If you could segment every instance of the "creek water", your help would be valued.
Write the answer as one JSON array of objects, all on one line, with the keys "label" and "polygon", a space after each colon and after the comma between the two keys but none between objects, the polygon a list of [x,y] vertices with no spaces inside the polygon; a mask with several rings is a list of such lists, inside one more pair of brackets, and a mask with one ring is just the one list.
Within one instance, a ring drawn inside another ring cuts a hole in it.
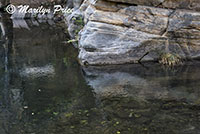
[{"label": "creek water", "polygon": [[181,66],[170,68],[162,66],[156,63],[147,63],[143,65],[131,65],[99,67],[80,67],[77,61],[78,50],[71,44],[65,43],[69,39],[66,29],[61,22],[28,20],[5,20],[1,22],[4,25],[5,35],[1,29],[0,55],[0,134],[180,134],[196,134],[200,133],[200,66],[199,62],[191,62]]}]

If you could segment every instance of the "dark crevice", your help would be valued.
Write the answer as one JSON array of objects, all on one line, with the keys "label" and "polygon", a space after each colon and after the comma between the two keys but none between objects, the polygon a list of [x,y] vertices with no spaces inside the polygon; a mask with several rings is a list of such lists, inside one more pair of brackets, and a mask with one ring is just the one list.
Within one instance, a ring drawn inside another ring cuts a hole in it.
[{"label": "dark crevice", "polygon": [[177,11],[175,10],[173,10],[168,16],[167,27],[166,25],[165,31],[164,29],[161,33],[161,36],[165,36],[167,34],[170,21],[170,17]]},{"label": "dark crevice", "polygon": [[150,15],[154,16],[154,15],[151,10],[152,9],[147,8],[147,12],[148,11]]},{"label": "dark crevice", "polygon": [[141,61],[145,56],[149,54],[149,52],[146,52],[138,61],[138,63],[141,63]]},{"label": "dark crevice", "polygon": [[87,51],[90,52],[94,52],[98,49],[94,48],[83,48]]},{"label": "dark crevice", "polygon": [[128,6],[138,6],[138,4],[133,4],[120,2],[113,2],[111,3],[115,3]]}]

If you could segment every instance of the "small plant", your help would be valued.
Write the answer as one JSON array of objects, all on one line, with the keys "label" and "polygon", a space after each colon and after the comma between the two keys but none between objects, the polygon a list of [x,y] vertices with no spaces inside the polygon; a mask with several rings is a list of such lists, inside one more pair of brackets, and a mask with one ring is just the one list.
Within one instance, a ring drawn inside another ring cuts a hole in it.
[{"label": "small plant", "polygon": [[71,19],[75,22],[74,23],[77,27],[78,28],[74,31],[76,36],[77,34],[78,36],[78,32],[79,33],[82,28],[83,30],[84,24],[83,17],[81,16],[77,16],[79,17],[74,17]]},{"label": "small plant", "polygon": [[73,20],[75,25],[81,26],[85,26],[84,25],[83,17],[81,16],[77,16],[79,17],[73,17],[72,20]]},{"label": "small plant", "polygon": [[179,64],[182,62],[181,59],[181,57],[179,55],[175,54],[167,53],[163,53],[165,54],[161,54],[159,61],[159,63],[164,64],[162,65],[166,65],[173,66]]},{"label": "small plant", "polygon": [[84,24],[83,17],[81,16],[77,16],[79,17],[74,17],[72,18],[73,22],[76,26],[76,29],[72,32],[74,32],[74,39],[68,40],[67,43],[71,43],[78,42],[79,36],[78,35],[81,30],[82,28],[83,30]]}]

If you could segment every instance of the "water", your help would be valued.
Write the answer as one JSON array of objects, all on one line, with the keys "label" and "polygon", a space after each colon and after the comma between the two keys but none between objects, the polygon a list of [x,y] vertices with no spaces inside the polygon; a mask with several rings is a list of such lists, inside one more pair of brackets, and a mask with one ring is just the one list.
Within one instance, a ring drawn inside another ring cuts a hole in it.
[{"label": "water", "polygon": [[[71,44],[67,44],[68,35],[62,23],[30,21],[31,20],[21,21],[16,21],[6,20],[5,29],[9,28],[7,35],[8,39],[1,39],[0,53],[1,51],[0,66],[0,134],[180,134],[200,134],[200,62],[192,62],[179,67],[169,68],[153,63],[147,63],[143,65],[129,65],[101,67],[80,67],[77,61],[77,50]],[[13,29],[8,25],[14,25]]]}]

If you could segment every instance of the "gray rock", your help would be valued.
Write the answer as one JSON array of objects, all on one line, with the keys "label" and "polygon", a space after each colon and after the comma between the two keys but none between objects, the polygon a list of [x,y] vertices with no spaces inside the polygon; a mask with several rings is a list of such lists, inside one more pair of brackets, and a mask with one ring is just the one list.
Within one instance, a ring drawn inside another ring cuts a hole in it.
[{"label": "gray rock", "polygon": [[161,7],[165,8],[182,9],[188,9],[200,11],[200,4],[199,0],[107,0],[110,1],[115,2],[126,3],[130,4],[143,5],[148,6]]},{"label": "gray rock", "polygon": [[[200,17],[200,13],[196,11],[179,9],[175,10],[146,6],[137,6],[118,3],[116,2],[124,2],[122,1],[109,2],[104,0],[94,1],[91,0],[86,9],[81,12],[84,17],[85,25],[81,31],[79,35],[79,47],[80,51],[79,55],[80,63],[83,65],[96,65],[115,64],[136,63],[142,59],[142,61],[156,61],[162,53],[169,53],[177,54],[184,59],[191,58],[200,58],[200,29],[200,22],[199,24]],[[125,1],[124,3],[137,4],[133,3]],[[142,5],[147,5],[145,4],[139,3]]]},{"label": "gray rock", "polygon": [[[87,64],[94,65],[116,64],[133,63],[137,62],[146,52],[150,51],[150,49],[154,49],[152,47],[164,47],[165,39],[160,39],[160,35],[151,34],[135,30],[135,29],[124,27],[98,22],[93,22],[91,21],[87,23],[80,35],[80,39],[79,44],[80,51],[79,56],[80,62],[84,64],[86,62]],[[153,57],[149,55],[144,58],[144,60],[153,60]]]}]

